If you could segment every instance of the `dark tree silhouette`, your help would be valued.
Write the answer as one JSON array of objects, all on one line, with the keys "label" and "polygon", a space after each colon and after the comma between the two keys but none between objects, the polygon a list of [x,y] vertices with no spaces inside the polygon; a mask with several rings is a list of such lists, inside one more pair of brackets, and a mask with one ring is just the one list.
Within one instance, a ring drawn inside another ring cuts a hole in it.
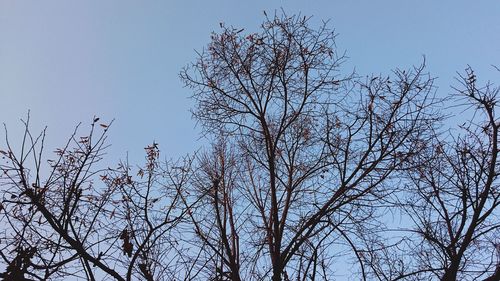
[{"label": "dark tree silhouette", "polygon": [[[406,208],[415,222],[415,231],[423,238],[418,245],[421,269],[433,270],[443,281],[460,280],[477,280],[494,271],[500,266],[498,254],[500,220],[497,209],[500,203],[498,147],[499,121],[496,115],[496,108],[498,89],[489,84],[483,87],[477,85],[475,73],[468,68],[465,76],[460,76],[461,87],[456,89],[468,106],[474,106],[474,117],[459,127],[463,133],[449,137],[436,140],[433,146],[427,147],[419,156],[427,161],[414,173],[410,173],[410,178],[416,189],[415,196]],[[500,274],[497,270],[490,280],[500,280]]]},{"label": "dark tree silhouette", "polygon": [[133,166],[126,160],[111,168],[103,163],[109,126],[94,118],[89,133],[80,137],[78,126],[64,146],[47,159],[45,155],[45,130],[34,136],[26,120],[22,140],[14,142],[5,129],[5,141],[0,147],[0,278],[7,281],[20,280],[161,280],[334,280],[339,276],[350,276],[355,280],[500,280],[498,129],[500,125],[496,112],[497,95],[500,90],[489,84],[480,88],[473,70],[467,69],[457,90],[474,112],[458,130],[444,131],[444,118],[439,107],[443,101],[435,98],[434,79],[425,72],[425,64],[385,75],[362,77],[354,73],[342,74],[341,66],[346,57],[335,46],[335,34],[325,22],[315,27],[310,18],[279,13],[266,18],[256,34],[221,24],[221,32],[213,33],[209,45],[180,74],[182,81],[193,91],[194,113],[212,146],[178,161],[162,161],[158,144],[154,142],[145,148],[145,165]]},{"label": "dark tree silhouette", "polygon": [[137,174],[131,175],[133,169],[124,162],[116,168],[98,168],[106,147],[105,141],[108,124],[98,124],[98,118],[94,118],[89,135],[78,137],[76,130],[63,148],[55,150],[55,159],[45,161],[43,155],[45,130],[39,135],[32,135],[27,120],[18,155],[7,137],[6,142],[7,149],[0,151],[3,160],[0,165],[2,194],[1,215],[2,230],[0,240],[0,255],[4,264],[8,265],[2,275],[3,280],[52,280],[75,277],[91,280],[101,279],[130,280],[171,280],[176,277],[183,265],[174,255],[179,247],[176,243],[174,227],[181,221],[186,209],[180,207],[182,181],[188,167],[169,167],[158,163],[159,152],[157,144],[146,147],[146,165],[138,169]]},{"label": "dark tree silhouette", "polygon": [[413,223],[412,231],[416,234],[412,238],[409,248],[414,259],[412,264],[420,279],[435,277],[443,281],[460,280],[500,280],[500,239],[500,224],[498,209],[500,202],[499,184],[498,141],[499,122],[496,113],[496,106],[499,89],[489,83],[484,86],[478,86],[477,77],[469,67],[464,74],[459,76],[460,86],[455,88],[462,103],[470,109],[464,112],[473,117],[449,133],[436,134],[436,138],[431,142],[423,144],[421,152],[416,156],[413,162],[417,168],[407,170],[407,176],[411,190],[401,206]]},{"label": "dark tree silhouette", "polygon": [[259,33],[245,33],[243,29],[222,26],[222,32],[212,34],[212,40],[196,61],[181,73],[181,79],[192,89],[196,107],[192,113],[215,140],[223,138],[223,145],[217,145],[211,158],[204,157],[203,162],[201,192],[211,188],[206,209],[201,208],[215,223],[203,216],[195,224],[195,234],[209,246],[206,263],[213,261],[217,271],[210,271],[210,277],[219,280],[258,280],[268,277],[277,280],[331,279],[338,266],[333,264],[333,259],[349,251],[351,256],[361,261],[358,243],[360,233],[366,235],[376,230],[384,199],[393,189],[387,184],[410,156],[419,153],[418,142],[425,142],[432,137],[434,123],[440,117],[433,109],[433,80],[423,72],[423,66],[406,71],[395,71],[391,77],[374,76],[362,80],[353,75],[341,76],[338,71],[343,58],[335,47],[335,35],[325,23],[318,28],[310,27],[309,18],[282,14],[264,20]]},{"label": "dark tree silhouette", "polygon": [[392,236],[388,233],[381,239],[367,239],[364,261],[372,271],[368,274],[376,280],[440,280],[444,281],[461,280],[500,280],[500,224],[498,208],[500,198],[499,190],[498,135],[499,123],[496,114],[496,106],[499,89],[488,82],[485,86],[478,86],[477,78],[471,68],[467,68],[464,75],[459,76],[460,87],[454,87],[458,94],[450,97],[449,102],[456,101],[461,102],[452,109],[467,107],[462,112],[469,120],[460,125],[434,135],[429,141],[420,143],[419,153],[408,159],[407,166],[401,173],[403,187],[397,194],[393,207],[403,212],[402,219],[408,221],[396,228],[400,233],[404,233],[397,243],[390,245],[380,240]]}]

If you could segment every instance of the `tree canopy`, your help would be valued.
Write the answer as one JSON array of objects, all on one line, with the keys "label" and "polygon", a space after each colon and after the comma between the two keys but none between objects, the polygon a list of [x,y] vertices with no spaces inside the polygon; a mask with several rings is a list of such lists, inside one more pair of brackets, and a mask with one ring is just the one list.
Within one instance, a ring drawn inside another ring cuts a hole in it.
[{"label": "tree canopy", "polygon": [[[254,32],[221,24],[221,31],[212,34],[210,42],[180,74],[180,78],[192,92],[193,112],[211,146],[176,161],[163,161],[157,142],[145,147],[145,163],[137,166],[124,161],[115,165],[102,164],[110,125],[94,117],[86,135],[78,127],[62,147],[46,159],[44,148],[45,131],[35,135],[31,130],[27,119],[20,149],[15,149],[7,135],[1,148],[0,179],[1,206],[0,261],[5,267],[0,277],[4,280],[65,280],[72,278],[99,280],[334,280],[346,277],[361,280],[500,280],[498,129],[500,125],[496,116],[497,87],[489,83],[480,85],[471,67],[458,76],[454,96],[438,99],[433,77],[425,71],[425,63],[405,69],[397,69],[386,75],[361,76],[341,69],[346,56],[335,45],[336,35],[327,21],[316,27],[308,17],[279,13],[265,18],[259,30]],[[473,113],[468,121],[454,129],[449,129],[443,105],[452,102]]]}]

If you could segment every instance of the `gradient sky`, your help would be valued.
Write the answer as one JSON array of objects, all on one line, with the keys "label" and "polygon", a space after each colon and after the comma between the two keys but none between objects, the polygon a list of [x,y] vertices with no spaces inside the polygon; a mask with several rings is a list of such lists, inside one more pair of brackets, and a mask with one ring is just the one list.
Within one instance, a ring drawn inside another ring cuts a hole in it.
[{"label": "gradient sky", "polygon": [[429,72],[437,78],[438,94],[443,96],[452,92],[453,77],[469,64],[476,69],[480,80],[489,79],[500,82],[500,75],[490,65],[500,66],[500,1],[437,1],[433,0],[405,1],[218,1],[128,1],[123,0],[45,1],[0,0],[0,122],[5,122],[14,135],[20,127],[19,120],[31,109],[33,129],[48,125],[49,149],[63,144],[77,122],[83,122],[85,129],[95,114],[105,120],[117,119],[110,133],[109,164],[129,153],[131,159],[141,159],[144,146],[156,139],[165,157],[176,157],[195,150],[204,144],[189,112],[192,103],[188,89],[183,88],[178,76],[180,69],[195,58],[195,50],[200,50],[209,42],[210,32],[219,30],[219,21],[254,32],[263,19],[263,9],[271,13],[281,7],[289,14],[313,15],[312,24],[329,19],[339,35],[337,39],[338,49],[346,51],[350,59],[343,67],[346,73],[355,68],[361,74],[387,74],[396,67],[407,68],[420,63],[425,54]]}]

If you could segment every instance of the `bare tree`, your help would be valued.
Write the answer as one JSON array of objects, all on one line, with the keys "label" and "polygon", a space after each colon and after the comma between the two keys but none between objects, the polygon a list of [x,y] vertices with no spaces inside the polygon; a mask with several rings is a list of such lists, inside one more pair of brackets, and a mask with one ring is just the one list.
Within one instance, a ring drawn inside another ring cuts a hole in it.
[{"label": "bare tree", "polygon": [[[412,161],[416,168],[406,170],[409,181],[407,192],[402,207],[412,221],[412,235],[406,248],[413,258],[406,271],[392,280],[396,280],[415,275],[421,280],[433,277],[442,281],[461,280],[500,280],[500,223],[498,209],[500,202],[499,184],[498,139],[499,122],[496,111],[498,88],[489,83],[479,87],[475,73],[469,67],[464,74],[459,77],[460,87],[455,88],[463,102],[470,110],[464,112],[473,117],[448,134],[437,134],[433,141],[422,144],[421,150]],[[386,269],[380,268],[381,273]]]},{"label": "bare tree", "polygon": [[[196,107],[193,114],[215,140],[221,134],[237,163],[231,180],[213,165],[206,177],[205,190],[213,184],[212,205],[216,207],[212,216],[222,216],[217,206],[221,190],[230,189],[232,194],[238,194],[237,205],[229,208],[231,215],[223,215],[222,227],[198,224],[198,233],[228,230],[231,225],[237,225],[223,236],[211,237],[220,240],[209,243],[220,245],[222,250],[213,251],[225,264],[230,276],[239,276],[245,280],[260,279],[271,275],[273,280],[331,279],[338,269],[333,264],[335,256],[344,256],[346,248],[354,259],[358,259],[362,272],[364,267],[357,245],[360,233],[367,234],[377,229],[385,198],[392,190],[388,183],[407,159],[419,151],[418,143],[427,141],[432,135],[434,123],[440,117],[433,109],[433,80],[423,72],[423,66],[406,71],[395,71],[392,77],[373,76],[363,79],[350,75],[342,77],[339,73],[339,67],[344,58],[335,47],[335,35],[325,22],[318,28],[310,28],[309,17],[289,16],[284,13],[266,18],[259,33],[245,33],[243,29],[222,26],[222,32],[212,34],[212,40],[196,61],[181,73],[181,78],[193,90]],[[231,237],[238,237],[238,249],[227,245]],[[238,267],[231,266],[231,257],[237,255]],[[225,156],[212,163],[221,163]]]},{"label": "bare tree", "polygon": [[[245,208],[240,204],[242,195],[237,187],[240,169],[236,157],[221,137],[218,143],[214,144],[212,151],[201,154],[197,159],[198,166],[191,182],[192,193],[194,200],[201,199],[199,204],[189,214],[194,232],[192,239],[193,248],[198,248],[197,255],[201,252],[205,257],[198,260],[199,274],[208,280],[246,280],[241,276],[240,269],[244,259],[240,252],[241,246],[238,235],[240,231],[239,214],[236,210]],[[192,199],[189,195],[186,202]]]},{"label": "bare tree", "polygon": [[[425,71],[425,64],[385,75],[361,77],[355,73],[341,74],[341,66],[346,57],[335,46],[335,34],[325,21],[315,28],[311,18],[281,14],[266,17],[258,33],[221,25],[222,32],[212,34],[211,42],[179,76],[192,89],[195,105],[193,115],[199,121],[212,145],[202,152],[178,161],[162,161],[157,142],[146,147],[145,164],[136,167],[123,160],[116,168],[103,165],[108,125],[94,118],[89,133],[79,138],[78,127],[63,147],[54,151],[55,159],[45,160],[45,130],[34,136],[26,120],[22,140],[13,144],[5,129],[5,143],[0,151],[0,224],[0,258],[3,280],[65,280],[69,278],[131,280],[326,280],[349,275],[358,280],[500,280],[498,136],[499,122],[496,111],[498,89],[490,84],[480,88],[471,69],[459,78],[461,86],[456,89],[475,113],[457,132],[441,133],[444,118],[439,110],[432,78]],[[400,215],[398,226],[391,220],[392,216]]]},{"label": "bare tree", "polygon": [[25,122],[24,133],[18,155],[7,136],[5,150],[0,151],[3,161],[0,165],[1,178],[1,218],[2,224],[0,257],[7,266],[1,276],[5,280],[56,280],[77,277],[93,280],[99,279],[130,280],[134,279],[149,280],[173,280],[183,262],[175,257],[177,247],[174,228],[182,220],[185,210],[180,203],[180,189],[185,179],[187,167],[168,168],[158,163],[159,152],[157,144],[147,147],[146,165],[133,174],[133,169],[124,163],[117,168],[99,168],[99,163],[104,155],[106,136],[109,124],[98,124],[99,118],[94,118],[89,135],[78,137],[77,129],[63,148],[55,150],[56,159],[44,161],[44,148],[45,130],[39,135],[32,135],[29,126],[29,120]]}]

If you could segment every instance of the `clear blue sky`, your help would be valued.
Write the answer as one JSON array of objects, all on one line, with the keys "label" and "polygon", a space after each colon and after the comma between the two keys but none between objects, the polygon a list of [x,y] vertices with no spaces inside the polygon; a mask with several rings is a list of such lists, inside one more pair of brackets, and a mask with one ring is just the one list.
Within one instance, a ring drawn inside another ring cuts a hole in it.
[{"label": "clear blue sky", "polygon": [[30,108],[34,128],[49,125],[49,149],[63,143],[75,124],[82,121],[87,125],[95,114],[105,120],[115,118],[115,124],[110,133],[110,162],[123,157],[128,150],[133,160],[142,157],[142,148],[153,140],[159,142],[163,155],[175,157],[192,151],[201,146],[198,130],[190,116],[189,90],[182,87],[178,77],[180,69],[195,58],[195,49],[200,50],[208,43],[210,32],[217,29],[220,22],[254,31],[263,19],[263,9],[271,13],[282,6],[286,12],[313,16],[313,23],[328,19],[339,34],[337,42],[340,50],[346,50],[350,60],[343,68],[347,73],[355,66],[359,74],[386,73],[396,67],[406,68],[420,63],[423,55],[427,58],[428,69],[437,79],[440,95],[448,94],[455,74],[469,64],[477,70],[480,78],[497,80],[500,84],[500,76],[490,65],[500,66],[500,1],[437,1],[433,0],[405,1],[228,1],[127,1],[123,0],[41,1],[0,0],[0,122],[6,122],[14,134],[20,125],[18,121]]}]

